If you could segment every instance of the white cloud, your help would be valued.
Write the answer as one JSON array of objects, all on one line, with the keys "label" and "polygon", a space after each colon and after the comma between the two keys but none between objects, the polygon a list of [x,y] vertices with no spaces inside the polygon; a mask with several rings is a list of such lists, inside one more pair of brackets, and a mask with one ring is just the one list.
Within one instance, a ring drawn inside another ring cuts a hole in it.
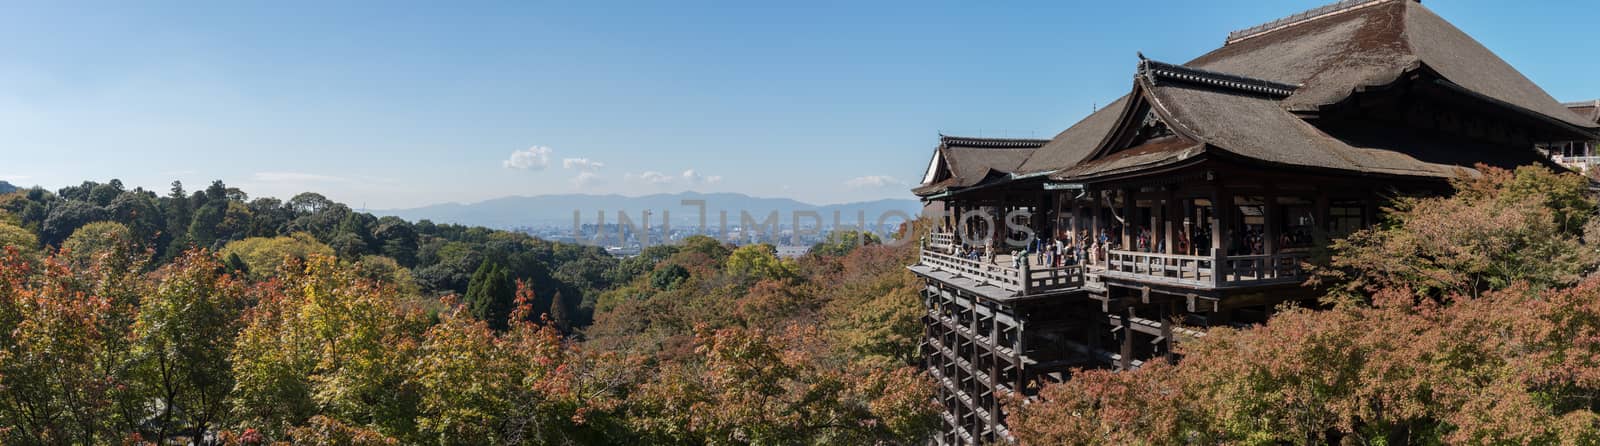
[{"label": "white cloud", "polygon": [[906,183],[890,176],[882,175],[870,175],[856,178],[846,181],[845,185],[851,188],[861,189],[864,188],[882,188],[892,186],[904,186]]},{"label": "white cloud", "polygon": [[549,147],[539,146],[534,146],[524,150],[514,151],[507,160],[503,161],[503,167],[522,170],[544,170],[550,163],[550,159],[552,151]]},{"label": "white cloud", "polygon": [[605,167],[604,163],[598,161],[594,161],[587,158],[565,158],[562,162],[564,168],[569,169],[576,169],[586,171],[593,171]]},{"label": "white cloud", "polygon": [[351,183],[356,181],[351,179],[342,177],[326,175],[298,172],[268,171],[270,172],[257,172],[252,175],[253,181],[268,183]]},{"label": "white cloud", "polygon": [[585,171],[580,173],[573,179],[573,183],[577,186],[582,187],[588,187],[600,182],[600,175],[591,171]]},{"label": "white cloud", "polygon": [[640,181],[651,184],[660,185],[671,183],[676,179],[672,176],[654,171],[647,171],[639,174],[629,174],[625,175],[625,179]]},{"label": "white cloud", "polygon": [[697,184],[714,184],[718,183],[722,180],[722,176],[707,176],[699,174],[694,169],[690,169],[683,172],[681,176],[688,183],[692,185]]}]

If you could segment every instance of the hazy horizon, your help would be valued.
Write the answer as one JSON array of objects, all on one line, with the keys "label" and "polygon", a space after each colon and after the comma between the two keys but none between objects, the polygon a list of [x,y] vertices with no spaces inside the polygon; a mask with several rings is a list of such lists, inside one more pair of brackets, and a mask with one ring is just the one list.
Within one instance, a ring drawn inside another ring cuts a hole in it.
[{"label": "hazy horizon", "polygon": [[[696,189],[829,204],[909,197],[940,135],[1049,138],[1129,90],[1138,51],[1158,60],[1182,62],[1218,47],[1227,33],[1321,5],[1327,0],[1182,2],[1144,2],[1133,15],[1126,5],[1031,2],[997,7],[958,3],[686,4],[501,4],[466,8],[419,4],[225,4],[149,5],[98,3],[17,5],[0,22],[0,147],[5,147],[0,180],[50,188],[118,178],[130,186],[165,191],[175,178],[194,191],[217,179],[257,196],[289,197],[310,190],[363,209],[403,209],[441,203],[471,203],[507,196],[579,193],[648,195]],[[1600,97],[1590,80],[1600,61],[1570,55],[1595,53],[1600,41],[1586,38],[1600,21],[1600,8],[1570,0],[1540,3],[1539,8],[1485,0],[1427,3],[1563,102]]]}]

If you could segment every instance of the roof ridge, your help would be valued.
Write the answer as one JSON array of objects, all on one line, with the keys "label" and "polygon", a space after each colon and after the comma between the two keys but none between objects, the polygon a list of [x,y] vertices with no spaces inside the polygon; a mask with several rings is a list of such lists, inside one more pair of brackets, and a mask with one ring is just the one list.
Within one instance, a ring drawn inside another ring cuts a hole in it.
[{"label": "roof ridge", "polygon": [[[1226,46],[1306,22],[1337,15],[1396,0],[1345,0],[1326,5],[1308,10],[1256,26],[1230,32],[1224,44]],[[1420,0],[1400,0],[1404,1],[1416,1],[1420,3]]]},{"label": "roof ridge", "polygon": [[1141,53],[1138,74],[1144,77],[1154,86],[1161,80],[1171,80],[1205,85],[1249,93],[1266,95],[1281,98],[1293,95],[1300,86],[1276,82],[1239,75],[1199,69],[1180,65],[1161,62],[1144,58]]},{"label": "roof ridge", "polygon": [[1586,100],[1580,101],[1566,102],[1562,103],[1563,106],[1570,107],[1600,106],[1600,99],[1595,99],[1593,100]]},{"label": "roof ridge", "polygon": [[1020,138],[994,138],[954,136],[940,134],[941,145],[962,147],[985,148],[1038,148],[1051,141],[1044,139]]}]

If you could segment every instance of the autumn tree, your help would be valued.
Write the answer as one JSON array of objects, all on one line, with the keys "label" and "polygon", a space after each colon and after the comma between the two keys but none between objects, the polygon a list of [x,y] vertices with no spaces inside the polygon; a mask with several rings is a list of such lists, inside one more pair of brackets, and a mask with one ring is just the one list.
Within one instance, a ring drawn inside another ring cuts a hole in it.
[{"label": "autumn tree", "polygon": [[232,401],[233,414],[242,426],[256,428],[276,438],[315,415],[375,428],[384,435],[403,437],[414,435],[417,394],[406,373],[419,335],[426,329],[427,321],[420,309],[388,284],[360,280],[356,270],[324,255],[312,255],[302,267],[263,285],[259,304],[247,312],[230,360],[237,383]]},{"label": "autumn tree", "polygon": [[1456,180],[1456,196],[1400,199],[1385,225],[1357,233],[1332,247],[1332,269],[1320,271],[1322,284],[1335,285],[1331,309],[1283,308],[1261,327],[1211,329],[1205,336],[1179,345],[1184,361],[1174,366],[1154,364],[1132,372],[1077,371],[1067,383],[1046,386],[1034,401],[1010,403],[1012,431],[1026,444],[1593,444],[1600,436],[1600,277],[1593,276],[1594,249],[1583,241],[1595,206],[1580,177],[1527,166],[1514,172],[1481,167],[1482,175]]},{"label": "autumn tree", "polygon": [[219,251],[223,257],[238,256],[256,277],[264,277],[275,271],[287,259],[305,260],[315,255],[330,256],[334,255],[333,249],[318,241],[308,233],[295,233],[291,235],[268,238],[251,238],[230,242]]},{"label": "autumn tree", "polygon": [[828,364],[818,346],[815,330],[795,327],[773,335],[761,330],[700,328],[695,336],[700,362],[670,365],[661,370],[658,378],[641,387],[636,398],[634,424],[660,441],[710,444],[909,444],[918,442],[933,428],[937,407],[925,377],[910,369],[861,373]]},{"label": "autumn tree", "polygon": [[1384,223],[1375,228],[1360,231],[1332,244],[1331,268],[1321,270],[1317,281],[1338,286],[1336,296],[1363,296],[1382,289],[1409,288],[1420,296],[1437,298],[1457,294],[1471,296],[1523,282],[1538,288],[1571,286],[1600,263],[1596,249],[1585,243],[1586,231],[1590,244],[1600,231],[1588,228],[1597,206],[1585,177],[1568,172],[1558,173],[1539,166],[1528,166],[1512,171],[1479,165],[1480,175],[1464,175],[1451,182],[1457,193],[1450,197],[1398,198],[1389,209]]},{"label": "autumn tree", "polygon": [[116,262],[125,263],[139,260],[143,255],[134,239],[131,231],[122,224],[107,221],[91,223],[80,228],[63,242],[61,248],[69,260],[80,266],[86,266],[96,262]]},{"label": "autumn tree", "polygon": [[209,253],[195,251],[181,257],[174,263],[165,267],[159,283],[140,302],[138,318],[132,332],[139,385],[153,398],[156,410],[151,440],[159,444],[178,434],[202,436],[216,428],[227,413],[226,399],[235,384],[229,359],[239,327],[239,317],[247,305],[245,286],[220,272],[222,265]]},{"label": "autumn tree", "polygon": [[15,248],[22,252],[29,252],[37,249],[38,243],[37,237],[32,233],[27,230],[9,223],[0,222],[0,248]]}]

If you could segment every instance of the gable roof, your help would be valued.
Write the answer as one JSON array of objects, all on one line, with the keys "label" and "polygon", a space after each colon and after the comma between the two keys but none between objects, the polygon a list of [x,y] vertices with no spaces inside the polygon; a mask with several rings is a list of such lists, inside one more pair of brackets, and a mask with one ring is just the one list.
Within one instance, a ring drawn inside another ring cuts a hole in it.
[{"label": "gable roof", "polygon": [[1184,64],[1195,68],[1225,72],[1302,86],[1282,104],[1291,111],[1315,111],[1318,107],[1339,102],[1360,88],[1391,84],[1404,73],[1425,65],[1446,79],[1470,91],[1582,128],[1595,129],[1600,125],[1574,117],[1559,102],[1486,47],[1415,0],[1366,0],[1343,2],[1308,12],[1315,13],[1296,21],[1241,35],[1237,32],[1225,46]]},{"label": "gable roof", "polygon": [[1035,150],[1049,141],[1040,139],[978,138],[941,135],[941,143],[936,150],[924,184],[914,189],[915,194],[925,196],[974,186],[991,177],[1013,173]]},{"label": "gable roof", "polygon": [[1573,102],[1564,104],[1569,110],[1576,113],[1582,118],[1593,122],[1600,123],[1600,99],[1589,101]]},{"label": "gable roof", "polygon": [[1286,109],[1282,103],[1299,93],[1287,86],[1230,74],[1198,70],[1151,61],[1141,62],[1134,93],[1137,102],[1145,105],[1176,134],[1126,148],[1105,145],[1097,158],[1052,174],[1054,180],[1083,180],[1184,162],[1205,155],[1319,169],[1328,169],[1373,174],[1447,178],[1480,162],[1506,167],[1549,162],[1531,148],[1498,145],[1398,127],[1368,125],[1326,128],[1315,126]]},{"label": "gable roof", "polygon": [[[1454,165],[1473,162],[1421,154],[1447,142],[1399,128],[1393,144],[1352,143],[1312,126],[1293,112],[1312,112],[1340,102],[1365,89],[1393,84],[1411,71],[1426,70],[1445,80],[1440,84],[1576,132],[1594,133],[1600,124],[1578,116],[1485,47],[1414,0],[1348,0],[1231,34],[1224,46],[1183,65],[1141,63],[1140,76],[1151,78],[1144,90],[1134,88],[1143,99],[1125,97],[1081,121],[1032,154],[1018,170],[1025,173],[1054,171],[1057,178],[1125,170],[1172,160],[1179,153],[1195,154],[1181,144],[1161,142],[1173,156],[1164,157],[1145,148],[1110,162],[1089,161],[1117,128],[1129,104],[1141,100],[1163,103],[1171,127],[1189,129],[1188,139],[1213,145],[1238,156],[1286,164],[1411,175],[1448,176]],[[1519,159],[1532,150],[1498,148]],[[1484,145],[1476,142],[1450,141],[1454,144]],[[1359,129],[1337,131],[1360,133]]]}]

